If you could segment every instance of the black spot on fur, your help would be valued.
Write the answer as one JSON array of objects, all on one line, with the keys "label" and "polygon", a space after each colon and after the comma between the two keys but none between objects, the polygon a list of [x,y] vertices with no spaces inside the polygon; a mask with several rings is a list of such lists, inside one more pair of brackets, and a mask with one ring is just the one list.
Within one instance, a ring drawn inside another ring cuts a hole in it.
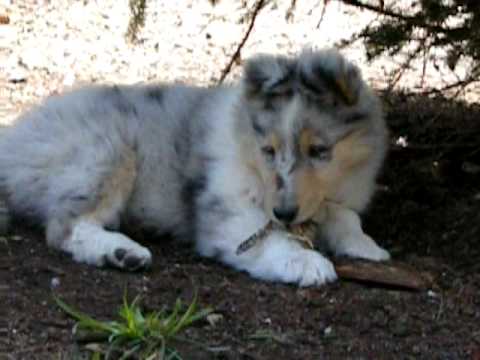
[{"label": "black spot on fur", "polygon": [[206,181],[205,177],[201,176],[200,177],[188,180],[185,185],[182,192],[182,196],[185,201],[192,201],[199,193],[205,189],[206,185]]},{"label": "black spot on fur", "polygon": [[73,195],[69,197],[69,199],[76,202],[80,202],[89,200],[89,197],[85,195]]},{"label": "black spot on fur", "polygon": [[276,176],[276,185],[278,190],[279,188],[279,190],[284,188],[285,186],[285,182],[283,178],[278,174]]},{"label": "black spot on fur", "polygon": [[163,102],[164,98],[164,88],[160,87],[151,87],[153,88],[149,88],[146,92],[146,96],[150,99],[160,104]]},{"label": "black spot on fur", "polygon": [[175,139],[174,142],[173,147],[174,145],[174,150],[177,155],[180,155],[182,152],[183,147],[179,139]]},{"label": "black spot on fur", "polygon": [[203,209],[211,213],[213,212],[217,213],[222,212],[223,208],[223,203],[221,199],[217,196],[212,196],[209,200],[204,206]]},{"label": "black spot on fur", "polygon": [[324,96],[328,92],[332,92],[335,96],[332,106],[337,106],[339,102],[335,100],[338,99],[345,105],[353,105],[356,101],[350,91],[341,86],[343,81],[337,77],[341,76],[327,71],[321,66],[316,66],[313,70],[312,74],[306,74],[301,70],[299,74],[299,80],[302,86],[320,98]]},{"label": "black spot on fur", "polygon": [[119,248],[114,251],[114,255],[118,261],[122,261],[124,258],[127,252],[126,250],[122,248]]},{"label": "black spot on fur", "polygon": [[289,71],[284,77],[280,79],[275,82],[267,89],[267,93],[274,95],[284,96],[289,97],[293,95],[293,71]]},{"label": "black spot on fur", "polygon": [[137,110],[135,104],[132,102],[124,95],[119,87],[115,85],[109,89],[110,94],[113,102],[114,107],[121,113],[125,115],[130,115],[137,116]]},{"label": "black spot on fur", "polygon": [[[295,63],[288,58],[279,56],[275,57],[271,56],[265,56],[248,61],[245,67],[244,75],[245,83],[247,87],[247,96],[261,96],[271,94],[281,94],[287,92],[290,87],[291,89],[291,83],[294,77]],[[278,68],[279,66],[281,70],[281,75],[279,76],[277,72],[272,73],[272,68]],[[267,83],[271,82],[273,76],[278,77],[273,83],[269,84]]]},{"label": "black spot on fur", "polygon": [[256,115],[252,115],[251,119],[252,125],[252,127],[255,132],[256,133],[261,136],[265,136],[266,134],[266,129],[258,122],[258,118]]},{"label": "black spot on fur", "polygon": [[325,93],[325,89],[321,84],[323,83],[319,82],[313,81],[313,79],[302,72],[300,72],[299,75],[299,80],[303,87],[315,94],[319,95],[323,95]]},{"label": "black spot on fur", "polygon": [[363,120],[366,119],[367,115],[367,114],[359,112],[355,113],[353,113],[348,115],[345,120],[345,123],[350,124],[352,124]]},{"label": "black spot on fur", "polygon": [[203,213],[208,213],[210,217],[214,216],[216,221],[221,220],[219,221],[224,221],[228,219],[232,214],[231,210],[226,207],[222,199],[218,196],[212,195],[206,202],[201,205],[200,211]]},{"label": "black spot on fur", "polygon": [[187,237],[187,239],[193,237],[195,233],[196,220],[197,212],[195,209],[196,205],[196,199],[201,192],[206,188],[206,178],[202,176],[198,176],[200,177],[190,179],[186,181],[184,186],[181,192],[182,203],[185,204],[184,211],[185,211],[185,215],[189,220],[189,229],[185,229],[183,236]]}]

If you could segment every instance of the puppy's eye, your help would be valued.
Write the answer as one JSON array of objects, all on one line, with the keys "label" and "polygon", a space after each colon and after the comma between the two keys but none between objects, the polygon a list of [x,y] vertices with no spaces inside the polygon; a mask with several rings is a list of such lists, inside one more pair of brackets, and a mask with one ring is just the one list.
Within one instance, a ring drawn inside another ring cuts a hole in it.
[{"label": "puppy's eye", "polygon": [[330,148],[324,145],[311,145],[308,150],[308,155],[310,158],[323,160],[324,159],[328,159],[328,158],[330,154]]},{"label": "puppy's eye", "polygon": [[275,150],[273,146],[270,146],[268,145],[261,148],[262,153],[269,158],[273,158],[275,155]]}]

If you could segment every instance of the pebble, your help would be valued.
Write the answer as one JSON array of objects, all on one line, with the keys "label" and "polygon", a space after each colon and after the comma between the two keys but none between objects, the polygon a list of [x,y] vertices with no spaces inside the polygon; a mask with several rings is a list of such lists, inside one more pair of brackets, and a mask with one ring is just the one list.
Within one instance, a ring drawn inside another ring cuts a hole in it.
[{"label": "pebble", "polygon": [[323,332],[325,337],[328,337],[332,335],[333,334],[333,330],[332,326],[329,326],[325,328]]},{"label": "pebble", "polygon": [[51,280],[50,287],[53,289],[58,288],[56,287],[60,286],[61,281],[60,280],[58,277],[53,277]]},{"label": "pebble", "polygon": [[214,313],[207,315],[206,319],[209,324],[213,327],[217,325],[224,320],[224,316],[221,314],[217,313]]},{"label": "pebble", "polygon": [[10,23],[10,19],[8,15],[4,14],[0,14],[0,25],[6,25]]}]

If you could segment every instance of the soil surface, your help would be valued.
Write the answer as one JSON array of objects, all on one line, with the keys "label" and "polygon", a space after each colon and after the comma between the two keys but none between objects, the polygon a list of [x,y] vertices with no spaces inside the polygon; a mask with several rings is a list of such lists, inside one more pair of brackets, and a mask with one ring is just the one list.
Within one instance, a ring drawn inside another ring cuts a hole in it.
[{"label": "soil surface", "polygon": [[[98,269],[75,263],[65,255],[47,248],[41,231],[20,223],[13,223],[8,234],[0,237],[0,359],[67,359],[88,358],[89,353],[72,339],[73,321],[55,305],[53,293],[80,310],[99,319],[114,319],[126,290],[130,299],[140,294],[142,307],[150,311],[173,305],[178,297],[189,303],[196,291],[199,305],[212,307],[221,318],[213,325],[204,320],[186,331],[187,338],[217,350],[213,353],[182,342],[175,344],[183,359],[480,359],[480,109],[478,105],[448,100],[420,98],[397,93],[383,95],[391,137],[391,146],[388,159],[379,179],[379,190],[370,208],[363,216],[365,231],[391,252],[395,260],[408,264],[433,282],[427,290],[413,291],[342,280],[319,288],[305,288],[261,282],[196,255],[189,247],[164,239],[143,239],[154,255],[153,269],[143,273],[126,273],[111,269]],[[105,80],[104,73],[81,67],[59,65],[48,71],[49,59],[41,66],[21,67],[23,73],[13,73],[3,79],[2,100],[9,100],[4,109],[12,118],[28,104],[66,87],[72,77]],[[14,19],[33,10],[45,12],[61,20],[59,6],[41,4],[13,5],[7,1],[7,13]],[[16,23],[25,39],[35,36],[24,28],[31,26],[38,34],[43,31],[37,19]],[[108,74],[128,72],[125,64],[112,67]],[[18,56],[19,43],[8,48],[8,58]],[[100,24],[110,14],[107,5],[99,12]],[[61,31],[39,36],[43,38],[58,36]],[[66,1],[64,11],[71,10],[73,2]],[[131,71],[140,78],[146,74],[136,72],[137,66]],[[72,73],[58,73],[57,69],[70,69]],[[94,11],[87,7],[84,18]],[[187,65],[190,72],[195,73],[195,66]],[[207,73],[197,69],[197,77]],[[31,63],[40,60],[32,56]],[[160,7],[155,14],[166,10]]]}]

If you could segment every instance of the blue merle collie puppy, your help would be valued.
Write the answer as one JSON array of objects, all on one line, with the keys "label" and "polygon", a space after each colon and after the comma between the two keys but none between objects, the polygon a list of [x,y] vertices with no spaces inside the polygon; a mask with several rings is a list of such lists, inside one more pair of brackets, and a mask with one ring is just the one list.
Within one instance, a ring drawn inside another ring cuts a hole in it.
[{"label": "blue merle collie puppy", "polygon": [[[379,100],[362,79],[359,69],[334,50],[304,51],[295,57],[260,55],[247,62],[240,82],[236,85],[207,88],[178,85],[150,85],[89,87],[47,99],[44,104],[30,111],[0,135],[0,186],[13,213],[44,225],[48,245],[71,254],[74,260],[97,266],[107,265],[130,270],[145,268],[152,263],[151,251],[119,231],[121,224],[132,224],[192,241],[201,255],[211,257],[260,279],[298,284],[302,286],[319,285],[337,278],[332,263],[318,251],[306,248],[289,236],[288,229],[298,224],[313,222],[317,225],[315,243],[334,254],[385,261],[390,255],[362,231],[359,213],[366,207],[374,191],[376,175],[384,159],[387,133]],[[245,240],[271,222],[278,224],[262,241],[241,254],[236,250]]]}]

